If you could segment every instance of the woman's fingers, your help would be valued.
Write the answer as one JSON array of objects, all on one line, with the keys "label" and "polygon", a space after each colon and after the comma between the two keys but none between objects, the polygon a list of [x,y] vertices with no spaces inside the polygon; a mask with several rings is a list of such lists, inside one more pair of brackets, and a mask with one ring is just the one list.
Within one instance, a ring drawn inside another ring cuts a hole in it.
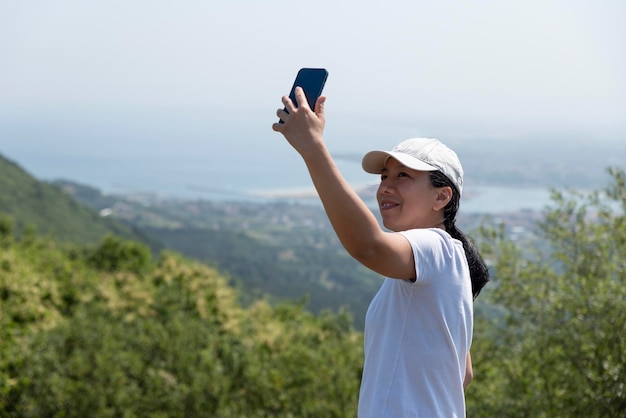
[{"label": "woman's fingers", "polygon": [[305,108],[310,109],[306,96],[303,89],[300,87],[296,87],[295,90],[295,97],[299,108]]},{"label": "woman's fingers", "polygon": [[[305,114],[308,112],[313,112],[308,103],[304,90],[300,87],[296,87],[294,91],[295,102],[291,100],[289,96],[283,96],[281,100],[284,105],[284,109],[277,109],[276,114],[283,123],[276,123],[272,125],[273,130],[283,133],[286,132],[285,129],[290,129],[285,126],[291,119],[293,121],[290,125],[294,123],[298,125],[303,122],[296,122],[303,119],[297,117],[298,112],[302,112]],[[324,112],[325,96],[320,96],[315,105],[315,114],[323,127],[324,119]],[[299,106],[295,106],[297,102]],[[310,123],[310,121],[305,123]]]},{"label": "woman's fingers", "polygon": [[320,119],[324,119],[324,107],[326,99],[326,97],[324,96],[320,96],[317,101],[315,105],[315,113]]},{"label": "woman's fingers", "polygon": [[296,106],[288,96],[283,96],[282,98],[282,102],[284,105],[288,113],[290,113],[294,111],[297,107]]},{"label": "woman's fingers", "polygon": [[276,115],[284,122],[286,122],[289,116],[289,113],[286,112],[285,109],[279,109],[276,111]]}]

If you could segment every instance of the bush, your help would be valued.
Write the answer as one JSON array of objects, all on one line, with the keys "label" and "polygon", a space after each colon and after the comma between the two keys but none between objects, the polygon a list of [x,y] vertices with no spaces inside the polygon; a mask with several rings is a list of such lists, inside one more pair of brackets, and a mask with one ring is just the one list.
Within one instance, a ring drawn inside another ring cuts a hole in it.
[{"label": "bush", "polygon": [[127,271],[135,273],[140,273],[149,267],[151,260],[151,256],[150,249],[146,246],[139,243],[126,240],[112,235],[107,235],[103,240],[99,246],[88,256],[88,262],[96,268],[100,270],[111,272],[120,271]]}]

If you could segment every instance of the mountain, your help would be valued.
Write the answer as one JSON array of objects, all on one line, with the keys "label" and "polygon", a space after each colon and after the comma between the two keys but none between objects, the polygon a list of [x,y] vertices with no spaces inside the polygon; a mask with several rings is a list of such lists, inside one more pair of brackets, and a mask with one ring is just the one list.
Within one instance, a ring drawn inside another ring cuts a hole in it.
[{"label": "mountain", "polygon": [[80,244],[95,244],[108,234],[114,234],[118,236],[146,243],[157,252],[162,246],[155,240],[136,228],[125,224],[117,220],[100,216],[97,212],[75,199],[56,185],[41,181],[36,179],[14,162],[0,155],[0,215],[5,215],[12,219],[18,233],[22,233],[29,228],[34,228],[37,234],[49,235],[61,242]]},{"label": "mountain", "polygon": [[316,313],[329,309],[336,312],[343,306],[354,315],[356,327],[361,327],[368,303],[380,284],[380,276],[364,268],[346,254],[330,228],[321,208],[286,204],[231,204],[210,202],[167,200],[141,195],[107,195],[92,187],[65,180],[50,182],[39,181],[15,163],[0,156],[0,217],[8,216],[13,221],[18,237],[31,227],[40,235],[52,236],[57,242],[94,245],[110,234],[123,238],[148,244],[155,254],[166,248],[216,267],[229,277],[230,284],[240,289],[240,299],[247,306],[262,298],[275,303],[287,300],[305,300],[306,308]]}]

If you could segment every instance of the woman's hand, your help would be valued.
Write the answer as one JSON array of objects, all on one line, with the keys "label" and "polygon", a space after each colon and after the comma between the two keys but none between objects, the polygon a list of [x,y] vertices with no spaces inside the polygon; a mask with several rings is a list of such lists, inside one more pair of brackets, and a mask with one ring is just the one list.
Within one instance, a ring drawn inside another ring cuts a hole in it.
[{"label": "woman's hand", "polygon": [[273,130],[281,133],[294,148],[305,158],[313,152],[323,146],[323,133],[325,122],[324,112],[325,96],[320,96],[316,102],[314,111],[310,109],[304,91],[300,86],[295,89],[296,100],[301,105],[297,108],[288,96],[283,96],[282,101],[287,111],[280,109],[277,111],[277,115],[284,123],[274,123],[272,127]]}]

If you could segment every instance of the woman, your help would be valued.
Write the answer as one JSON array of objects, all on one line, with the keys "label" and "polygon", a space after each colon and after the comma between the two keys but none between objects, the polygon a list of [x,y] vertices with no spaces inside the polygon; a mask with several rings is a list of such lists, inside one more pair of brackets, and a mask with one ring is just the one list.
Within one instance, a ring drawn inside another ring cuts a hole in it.
[{"label": "woman", "polygon": [[386,277],[366,314],[365,331],[365,359],[359,401],[359,417],[465,417],[464,388],[472,377],[470,350],[473,322],[473,300],[488,280],[488,271],[478,252],[454,224],[462,191],[463,171],[456,154],[436,139],[413,139],[405,141],[389,152],[375,150],[365,155],[362,164],[365,171],[382,175],[377,197],[383,223],[389,232],[380,227],[375,217],[341,175],[323,142],[325,96],[319,97],[314,110],[310,109],[301,88],[297,88],[295,97],[301,107],[296,107],[286,95],[282,99],[285,109],[278,110],[277,115],[284,123],[275,123],[272,129],[281,133],[303,158],[328,217],[338,237],[350,255],[367,267]]}]

